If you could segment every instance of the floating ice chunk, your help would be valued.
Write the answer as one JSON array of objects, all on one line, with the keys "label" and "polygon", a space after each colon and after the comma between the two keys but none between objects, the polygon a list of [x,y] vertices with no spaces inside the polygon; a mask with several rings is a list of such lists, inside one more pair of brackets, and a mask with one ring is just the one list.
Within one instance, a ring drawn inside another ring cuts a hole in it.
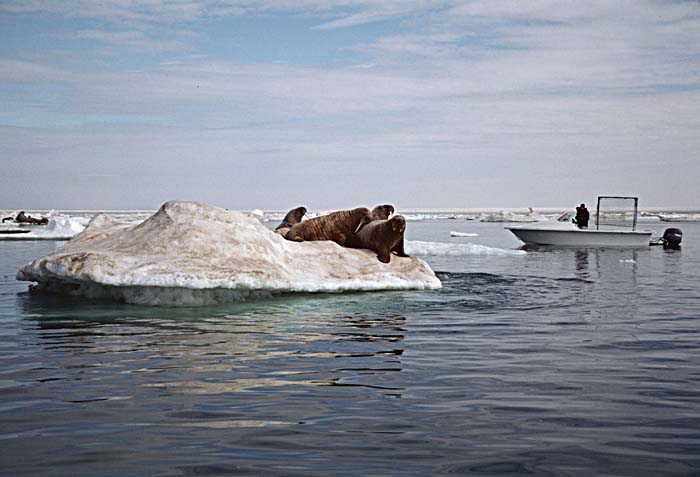
[{"label": "floating ice chunk", "polygon": [[[73,218],[58,218],[50,219],[47,225],[43,226],[35,225],[24,228],[20,227],[14,227],[6,229],[8,233],[1,233],[4,227],[0,227],[0,240],[67,240],[84,230],[87,221],[81,218],[75,217]],[[15,231],[13,234],[8,232]],[[22,231],[22,233],[15,232]],[[23,231],[28,230],[28,232]]]},{"label": "floating ice chunk", "polygon": [[478,233],[468,233],[452,231],[450,233],[451,238],[452,237],[474,237],[478,236]]},{"label": "floating ice chunk", "polygon": [[255,209],[246,214],[247,215],[257,219],[262,222],[266,222],[269,220],[265,215],[264,211],[260,209]]},{"label": "floating ice chunk", "polygon": [[467,243],[448,243],[436,242],[414,241],[405,241],[405,251],[410,255],[415,255],[424,256],[428,255],[439,256],[457,256],[480,255],[491,255],[500,256],[523,255],[527,253],[523,250],[515,250],[489,247],[484,245]]},{"label": "floating ice chunk", "polygon": [[700,214],[691,214],[675,213],[670,214],[658,214],[658,218],[662,221],[669,222],[700,222]]},{"label": "floating ice chunk", "polygon": [[63,247],[22,267],[16,276],[20,280],[39,282],[35,289],[91,297],[111,298],[132,303],[157,304],[196,304],[235,300],[288,292],[337,292],[349,290],[432,289],[441,287],[439,279],[425,262],[416,257],[405,258],[393,256],[389,264],[380,263],[372,251],[343,248],[331,241],[304,242],[299,243],[286,240],[254,219],[243,214],[196,202],[173,201],[165,203],[152,217],[137,225],[121,223],[104,214],[96,215],[84,230]]}]

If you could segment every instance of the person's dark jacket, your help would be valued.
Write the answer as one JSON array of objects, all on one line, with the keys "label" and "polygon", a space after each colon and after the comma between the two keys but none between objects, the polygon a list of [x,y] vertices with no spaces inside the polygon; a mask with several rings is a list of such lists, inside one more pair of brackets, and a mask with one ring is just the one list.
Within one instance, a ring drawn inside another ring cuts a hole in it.
[{"label": "person's dark jacket", "polygon": [[589,218],[589,212],[587,208],[578,206],[576,209],[576,216],[575,221],[579,228],[584,228],[588,227]]}]

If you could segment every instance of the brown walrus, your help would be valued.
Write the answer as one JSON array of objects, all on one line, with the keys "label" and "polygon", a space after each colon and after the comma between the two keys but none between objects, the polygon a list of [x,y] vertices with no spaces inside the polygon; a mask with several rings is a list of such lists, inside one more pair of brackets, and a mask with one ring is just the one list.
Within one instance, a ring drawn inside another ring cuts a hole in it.
[{"label": "brown walrus", "polygon": [[346,246],[354,248],[365,248],[377,252],[377,258],[384,263],[390,263],[391,252],[396,252],[397,256],[408,257],[404,250],[404,234],[406,226],[405,218],[399,214],[388,220],[379,220],[373,221],[366,225],[356,233],[351,234],[346,241]]},{"label": "brown walrus", "polygon": [[[43,218],[39,219],[29,216],[31,215],[26,215],[24,211],[21,211],[15,218],[14,220],[19,223],[23,224],[44,225],[48,224],[49,221],[48,218]],[[9,217],[4,219],[3,218],[3,222],[8,219],[12,219]]]},{"label": "brown walrus", "polygon": [[299,242],[304,241],[331,240],[344,247],[349,233],[358,232],[362,227],[371,222],[371,218],[369,209],[363,207],[350,210],[336,211],[323,216],[313,218],[293,225],[285,236],[286,239]]},{"label": "brown walrus", "polygon": [[49,223],[49,219],[45,217],[38,219],[30,216],[29,219],[30,219],[29,223],[31,224],[38,225],[46,225]]},{"label": "brown walrus", "polygon": [[393,206],[389,204],[382,204],[384,205],[379,205],[374,208],[371,213],[372,220],[387,220],[393,214],[395,210]]},{"label": "brown walrus", "polygon": [[297,207],[297,208],[290,210],[286,215],[283,220],[275,229],[275,231],[283,236],[285,236],[291,227],[296,224],[301,222],[303,217],[307,213],[307,209],[304,207]]}]

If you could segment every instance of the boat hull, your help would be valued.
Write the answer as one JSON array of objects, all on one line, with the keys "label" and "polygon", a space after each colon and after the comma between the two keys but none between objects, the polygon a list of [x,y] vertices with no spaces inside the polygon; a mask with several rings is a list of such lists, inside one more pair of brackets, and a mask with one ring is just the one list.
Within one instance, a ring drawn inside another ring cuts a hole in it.
[{"label": "boat hull", "polygon": [[652,231],[621,231],[599,230],[550,230],[521,227],[505,227],[527,245],[580,247],[649,247]]}]

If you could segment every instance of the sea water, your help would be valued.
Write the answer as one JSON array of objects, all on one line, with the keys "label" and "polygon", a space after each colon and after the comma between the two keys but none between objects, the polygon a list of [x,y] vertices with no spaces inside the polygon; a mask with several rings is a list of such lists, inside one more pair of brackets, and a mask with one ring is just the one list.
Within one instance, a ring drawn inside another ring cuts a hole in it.
[{"label": "sea water", "polygon": [[[424,475],[447,474],[498,475],[699,475],[700,463],[700,223],[681,224],[685,237],[681,251],[664,251],[660,246],[640,249],[520,249],[520,244],[501,224],[441,219],[408,222],[408,251],[426,259],[444,282],[441,290],[287,296],[211,307],[141,307],[26,294],[27,284],[13,279],[19,266],[54,250],[61,241],[0,242],[0,475],[174,476],[179,475]],[[652,223],[659,236],[670,224]],[[470,235],[451,238],[451,231]]]}]

